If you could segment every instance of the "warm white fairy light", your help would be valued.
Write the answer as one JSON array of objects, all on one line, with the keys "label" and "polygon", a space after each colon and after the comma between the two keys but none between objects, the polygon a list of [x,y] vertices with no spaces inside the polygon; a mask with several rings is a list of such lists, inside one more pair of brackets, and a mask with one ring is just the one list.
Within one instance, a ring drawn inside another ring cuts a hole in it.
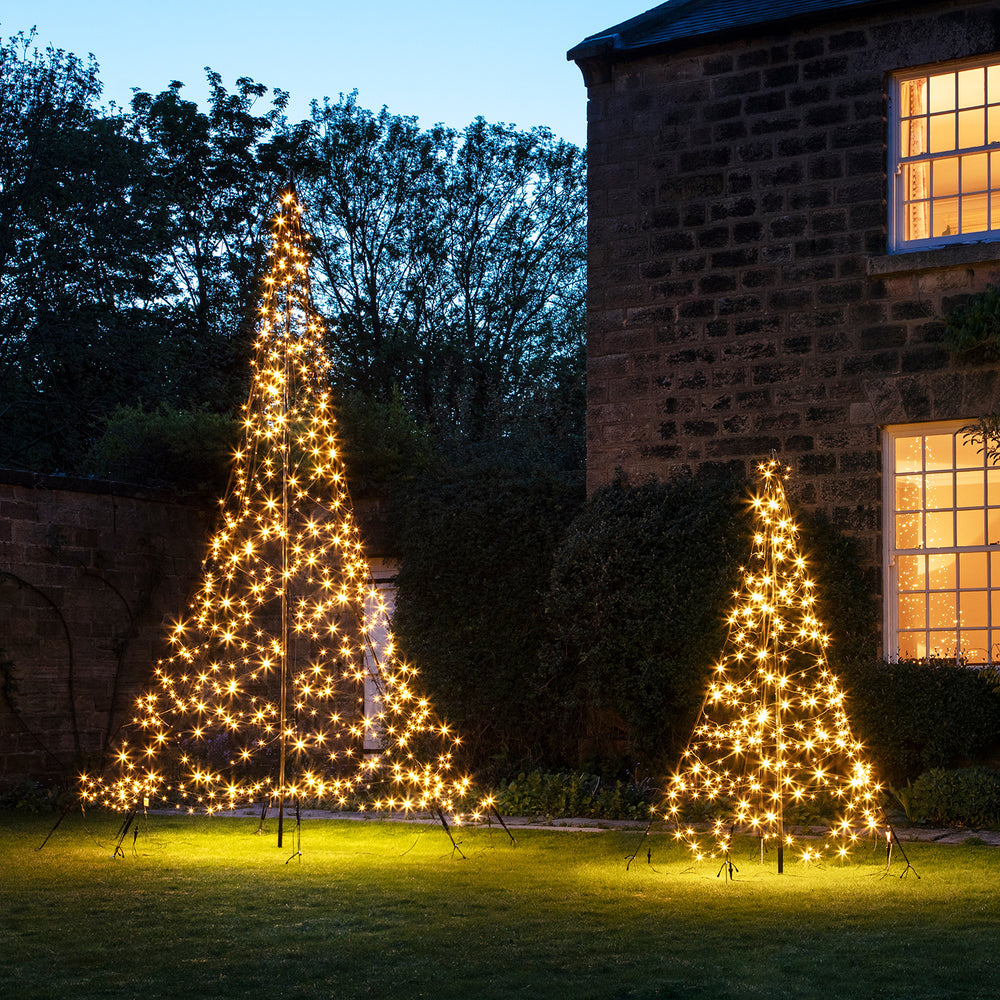
[{"label": "warm white fairy light", "polygon": [[[879,800],[882,789],[851,730],[842,690],[826,659],[829,638],[815,614],[816,588],[798,548],[797,531],[782,485],[788,473],[774,460],[759,465],[760,492],[752,501],[755,526],[752,567],[743,569],[742,587],[734,593],[725,652],[715,666],[696,729],[669,784],[663,815],[676,823],[675,839],[686,842],[697,858],[727,856],[736,832],[750,833],[779,848],[779,871],[784,849],[794,847],[802,861],[845,855],[861,834],[877,832],[883,815]],[[836,809],[839,816],[825,841],[799,842],[785,830],[790,808],[811,805]],[[708,837],[694,827],[679,825],[685,805],[695,803],[715,814]]]},{"label": "warm white fairy light", "polygon": [[[137,803],[170,804],[207,813],[277,798],[318,800],[330,805],[393,810],[433,810],[456,819],[472,783],[456,771],[453,754],[460,741],[415,689],[415,670],[399,659],[387,625],[385,604],[373,581],[355,521],[336,434],[323,325],[310,303],[308,238],[300,224],[301,206],[291,189],[283,194],[275,221],[252,361],[252,388],[243,415],[243,441],[234,456],[230,488],[222,500],[220,525],[209,545],[201,587],[187,618],[170,629],[171,656],[157,664],[155,688],[138,699],[135,716],[116,750],[113,777],[86,776],[80,781],[83,799],[129,809]],[[365,679],[374,680],[375,697],[365,713]],[[388,637],[376,649],[374,635]]]}]

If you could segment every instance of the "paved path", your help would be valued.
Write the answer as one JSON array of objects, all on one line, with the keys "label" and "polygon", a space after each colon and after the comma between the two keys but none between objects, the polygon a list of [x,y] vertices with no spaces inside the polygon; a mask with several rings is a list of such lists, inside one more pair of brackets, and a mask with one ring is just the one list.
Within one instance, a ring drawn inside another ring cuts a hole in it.
[{"label": "paved path", "polygon": [[[647,825],[640,821],[595,819],[586,817],[564,818],[538,817],[504,817],[503,821],[511,830],[532,829],[572,832],[598,832],[611,829],[643,831]],[[966,828],[942,828],[918,826],[895,826],[895,833],[900,842],[929,842],[945,844],[962,844],[972,840],[992,846],[1000,846],[1000,831]],[[439,824],[438,818],[428,815],[346,812],[306,809],[301,812],[302,819],[345,819],[366,822],[396,822],[420,824]],[[260,809],[248,808],[225,813],[219,815],[260,817]],[[667,823],[661,822],[653,824],[650,833],[669,833],[673,829]],[[816,829],[816,835],[823,835],[826,829]],[[286,821],[295,814],[286,810]],[[490,825],[503,829],[494,819]],[[269,816],[272,820],[276,814],[272,811]],[[797,827],[789,829],[800,833]],[[485,822],[476,825],[486,826]]]}]

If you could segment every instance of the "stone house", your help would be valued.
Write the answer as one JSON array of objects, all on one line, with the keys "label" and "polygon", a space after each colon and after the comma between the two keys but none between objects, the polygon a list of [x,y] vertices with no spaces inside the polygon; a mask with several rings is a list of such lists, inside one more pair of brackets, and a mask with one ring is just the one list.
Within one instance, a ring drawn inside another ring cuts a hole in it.
[{"label": "stone house", "polygon": [[942,318],[1000,279],[1000,5],[991,0],[673,0],[585,39],[567,54],[581,68],[588,93],[589,165],[588,488],[600,487],[620,469],[638,480],[714,463],[752,470],[773,453],[792,468],[791,497],[859,538],[871,566],[880,566],[885,656],[956,656],[973,663],[1000,660],[1000,474],[961,430],[1000,405],[997,366],[950,353],[942,344]]}]

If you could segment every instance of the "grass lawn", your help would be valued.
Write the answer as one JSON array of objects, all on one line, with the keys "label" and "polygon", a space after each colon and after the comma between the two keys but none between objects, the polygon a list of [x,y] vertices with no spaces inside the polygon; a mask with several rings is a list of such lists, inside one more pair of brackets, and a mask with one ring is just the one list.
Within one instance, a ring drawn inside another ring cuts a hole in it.
[{"label": "grass lawn", "polygon": [[[970,843],[964,846],[906,845],[919,877],[882,877],[879,857],[827,869],[786,862],[783,876],[755,859],[752,843],[739,852],[737,881],[717,878],[713,861],[694,866],[660,834],[518,830],[515,847],[500,830],[459,830],[465,861],[454,855],[442,828],[375,821],[304,820],[301,858],[288,859],[294,845],[286,824],[285,847],[277,849],[274,820],[267,835],[256,837],[257,820],[151,816],[123,857],[111,858],[118,818],[98,813],[69,815],[41,851],[55,817],[0,813],[0,996],[6,998],[339,998],[432,998],[436,1000],[635,998],[996,998],[1000,991],[1000,849]],[[639,859],[626,871],[625,857],[639,847]]]}]

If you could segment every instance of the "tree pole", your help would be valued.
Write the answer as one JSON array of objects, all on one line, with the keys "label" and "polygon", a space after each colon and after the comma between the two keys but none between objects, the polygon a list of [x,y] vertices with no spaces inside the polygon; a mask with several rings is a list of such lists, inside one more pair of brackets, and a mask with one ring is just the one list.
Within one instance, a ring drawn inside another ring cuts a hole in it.
[{"label": "tree pole", "polygon": [[281,588],[280,680],[279,697],[279,793],[277,846],[281,849],[283,841],[283,818],[286,775],[288,648],[288,601],[289,559],[288,533],[289,527],[289,448],[290,440],[288,415],[289,405],[289,352],[291,332],[291,314],[290,293],[285,294],[285,316],[281,418],[282,424],[282,500],[281,553]]}]

